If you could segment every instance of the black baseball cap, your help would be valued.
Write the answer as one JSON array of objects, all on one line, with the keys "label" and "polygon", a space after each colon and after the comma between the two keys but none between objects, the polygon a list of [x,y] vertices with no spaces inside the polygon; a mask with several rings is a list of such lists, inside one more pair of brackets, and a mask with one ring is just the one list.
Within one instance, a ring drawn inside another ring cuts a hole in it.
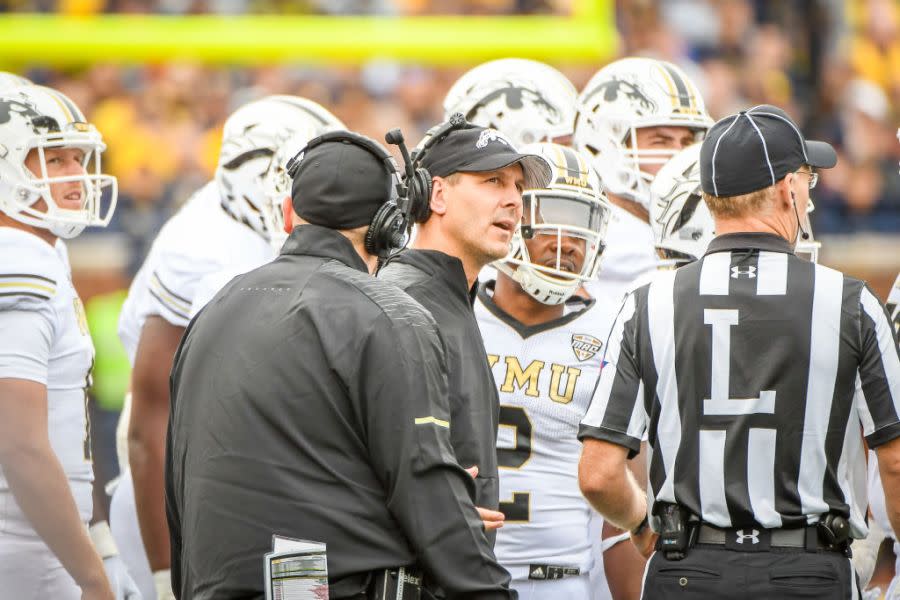
[{"label": "black baseball cap", "polygon": [[335,229],[352,229],[369,224],[381,205],[390,198],[394,188],[386,163],[371,152],[347,139],[334,139],[321,142],[316,138],[309,142],[308,147],[292,160],[297,161],[296,166],[287,166],[292,178],[292,203],[295,213],[310,223]]},{"label": "black baseball cap", "polygon": [[770,186],[805,164],[815,168],[833,168],[837,161],[836,152],[830,144],[819,141],[805,140],[795,122],[781,109],[770,105],[761,105],[717,121],[709,131],[702,144],[700,154],[700,166],[701,186],[703,191],[714,196],[737,196],[753,192]]},{"label": "black baseball cap", "polygon": [[526,189],[539,189],[547,187],[552,177],[551,167],[544,159],[537,155],[519,153],[511,142],[501,133],[495,129],[471,126],[461,129],[455,129],[433,142],[422,155],[421,166],[427,169],[432,176],[445,177],[458,172],[484,172],[498,170],[517,163],[522,166]]}]

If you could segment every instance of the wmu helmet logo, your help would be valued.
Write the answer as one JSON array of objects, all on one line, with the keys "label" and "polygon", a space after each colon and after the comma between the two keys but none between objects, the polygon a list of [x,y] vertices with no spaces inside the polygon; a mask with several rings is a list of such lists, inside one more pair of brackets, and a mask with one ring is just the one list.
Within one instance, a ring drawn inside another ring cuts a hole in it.
[{"label": "wmu helmet logo", "polygon": [[476,148],[479,149],[485,148],[488,144],[495,141],[499,141],[514,149],[513,144],[500,132],[494,129],[487,129],[482,131],[476,143]]},{"label": "wmu helmet logo", "polygon": [[602,342],[594,336],[583,334],[573,334],[571,340],[572,349],[577,359],[581,361],[587,361],[594,357],[600,350],[602,346]]}]

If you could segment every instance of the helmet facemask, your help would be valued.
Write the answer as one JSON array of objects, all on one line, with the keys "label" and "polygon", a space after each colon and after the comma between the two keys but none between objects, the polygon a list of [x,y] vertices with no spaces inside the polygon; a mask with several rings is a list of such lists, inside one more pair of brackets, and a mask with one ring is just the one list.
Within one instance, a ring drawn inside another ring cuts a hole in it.
[{"label": "helmet facemask", "polygon": [[218,166],[215,176],[225,205],[236,219],[241,221],[262,236],[268,239],[269,232],[263,219],[263,206],[265,202],[264,179],[272,163],[273,149],[264,147],[255,147],[238,154],[230,160]]},{"label": "helmet facemask", "polygon": [[655,149],[640,149],[637,130],[654,127],[682,127],[694,131],[694,141],[701,141],[712,123],[696,85],[675,65],[659,60],[631,57],[611,63],[596,73],[580,94],[573,141],[576,147],[593,155],[592,163],[608,192],[638,203],[649,210],[652,197],[649,188],[655,176],[644,169],[663,165],[676,154],[679,150]]},{"label": "helmet facemask", "polygon": [[[20,148],[21,157],[10,163],[18,165],[17,183],[9,186],[1,201],[3,212],[23,224],[46,229],[56,236],[67,239],[77,236],[88,226],[108,226],[114,212],[117,200],[117,182],[116,177],[102,173],[101,156],[106,147],[92,125],[78,122],[64,126],[62,131],[51,131],[33,135]],[[67,175],[51,175],[47,163],[47,150],[57,148],[76,148],[84,152],[81,162],[84,173]],[[79,208],[67,208],[65,199],[53,197],[53,186],[74,182],[80,183],[82,197]],[[38,166],[35,173],[25,165],[31,151],[36,151]],[[49,124],[48,129],[56,129],[55,124]]]},{"label": "helmet facemask", "polygon": [[700,182],[699,159],[701,144],[697,143],[682,150],[658,171],[651,187],[652,202],[649,211],[650,223],[658,255],[661,259],[657,265],[658,269],[672,269],[699,260],[705,253],[710,242],[715,236],[715,221],[702,197]]},{"label": "helmet facemask", "polygon": [[[531,190],[525,192],[523,199],[523,215],[521,227],[514,236],[510,255],[496,266],[519,284],[530,295],[544,304],[554,305],[564,303],[586,282],[595,278],[599,268],[606,228],[610,214],[609,207],[596,200],[588,200],[583,193],[558,190]],[[555,256],[542,263],[533,262],[543,257],[531,257],[528,247],[528,240],[544,238],[548,235],[555,243]],[[563,253],[565,247],[574,243],[582,248],[581,264]]]}]

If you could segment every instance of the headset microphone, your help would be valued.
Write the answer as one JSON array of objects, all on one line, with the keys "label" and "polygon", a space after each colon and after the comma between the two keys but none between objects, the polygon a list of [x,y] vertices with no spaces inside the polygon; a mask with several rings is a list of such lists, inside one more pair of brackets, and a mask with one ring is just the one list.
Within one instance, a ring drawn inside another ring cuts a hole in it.
[{"label": "headset microphone", "polygon": [[799,218],[799,214],[798,210],[796,206],[796,201],[795,196],[793,192],[791,192],[791,196],[794,209],[797,220],[801,238],[805,241],[810,239],[810,234],[804,230],[804,229]]},{"label": "headset microphone", "polygon": [[409,188],[414,180],[415,172],[414,163],[405,144],[404,137],[400,128],[393,128],[385,134],[385,141],[389,144],[398,146],[404,162],[404,167],[405,183],[401,184],[404,188],[399,195],[400,197],[398,203],[404,216],[406,217],[407,223],[411,223],[413,208],[413,203],[416,196],[408,194]]}]

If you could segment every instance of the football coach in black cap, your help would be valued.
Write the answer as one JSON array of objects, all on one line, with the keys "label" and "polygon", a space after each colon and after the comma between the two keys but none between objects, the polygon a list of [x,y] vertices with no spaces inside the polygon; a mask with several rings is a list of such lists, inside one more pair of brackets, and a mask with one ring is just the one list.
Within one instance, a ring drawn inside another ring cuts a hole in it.
[{"label": "football coach in black cap", "polygon": [[413,247],[396,255],[378,275],[398,285],[430,311],[444,336],[447,355],[451,413],[451,443],[461,464],[476,473],[475,503],[485,521],[492,543],[504,519],[500,504],[496,445],[499,420],[499,399],[473,309],[478,274],[486,265],[507,255],[513,235],[522,218],[522,190],[546,187],[551,177],[550,167],[542,157],[519,153],[499,131],[470,125],[458,114],[430,131],[414,156],[415,171],[407,177],[413,216],[419,225]]},{"label": "football coach in black cap", "polygon": [[[715,219],[717,235],[700,261],[661,276],[627,296],[608,343],[604,367],[591,406],[579,430],[584,446],[579,472],[582,490],[595,507],[617,526],[632,530],[632,540],[647,554],[657,548],[647,567],[642,597],[694,600],[780,598],[859,599],[857,579],[849,559],[851,540],[867,536],[866,445],[877,450],[891,524],[900,529],[900,362],[895,335],[883,305],[863,282],[794,255],[795,243],[809,233],[804,223],[818,169],[834,167],[837,154],[827,143],[805,140],[792,118],[778,108],[763,104],[715,123],[701,146],[700,172],[703,197]],[[636,452],[646,431],[652,448],[647,495],[626,475],[625,459]]]},{"label": "football coach in black cap", "polygon": [[285,201],[285,223],[290,235],[276,261],[233,279],[189,325],[173,366],[166,468],[166,503],[172,541],[172,579],[176,597],[187,599],[264,599],[263,555],[271,549],[273,534],[326,543],[330,598],[431,598],[429,590],[439,585],[451,599],[515,599],[508,589],[509,575],[497,563],[472,500],[474,482],[455,457],[450,438],[451,415],[445,353],[434,320],[423,308],[392,284],[370,277],[377,260],[405,243],[395,195],[402,190],[394,162],[379,144],[351,132],[333,132],[312,140],[287,167],[293,178],[292,198]]}]

